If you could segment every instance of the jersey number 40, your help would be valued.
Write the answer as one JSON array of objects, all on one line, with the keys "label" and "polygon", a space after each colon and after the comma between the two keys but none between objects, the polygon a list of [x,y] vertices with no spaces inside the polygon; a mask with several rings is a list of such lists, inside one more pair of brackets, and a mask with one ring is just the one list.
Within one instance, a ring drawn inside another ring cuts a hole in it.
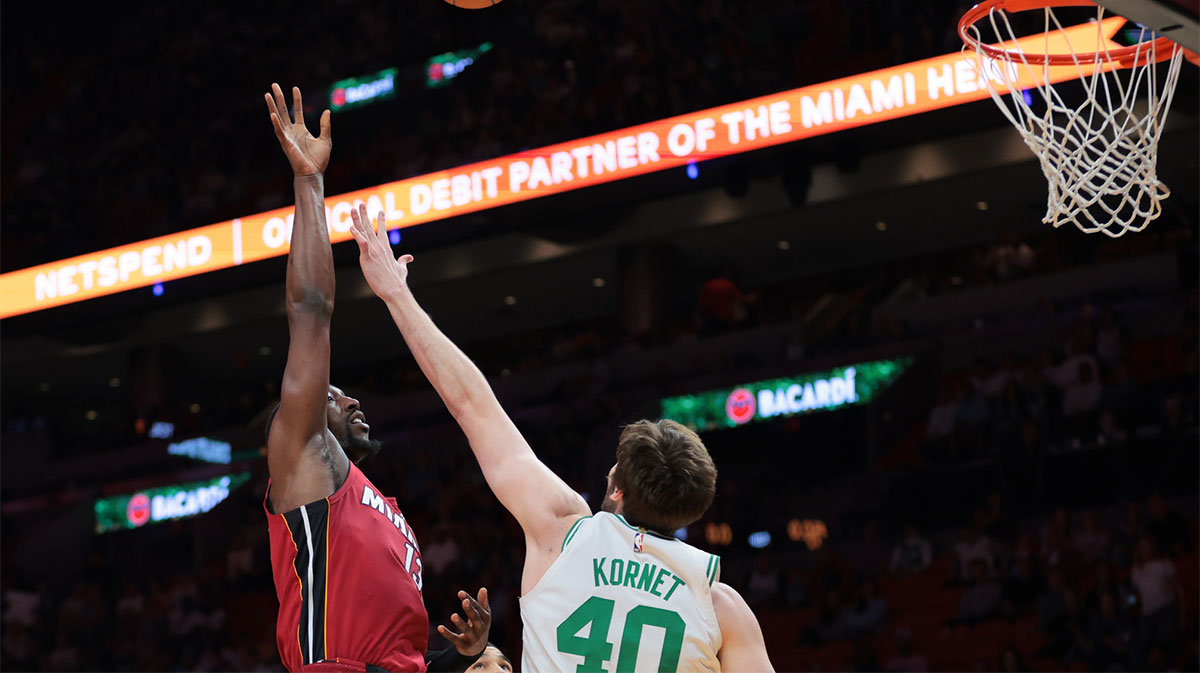
[{"label": "jersey number 40", "polygon": [[[586,601],[559,625],[556,632],[558,650],[563,653],[582,656],[585,660],[575,668],[576,673],[607,673],[604,662],[611,660],[614,646],[608,640],[615,604],[613,600],[593,596]],[[663,647],[658,666],[660,672],[677,671],[685,633],[685,623],[681,616],[673,611],[642,605],[629,610],[625,616],[615,671],[634,671],[643,631],[646,626],[660,627],[665,631]],[[577,634],[590,625],[585,638]]]}]

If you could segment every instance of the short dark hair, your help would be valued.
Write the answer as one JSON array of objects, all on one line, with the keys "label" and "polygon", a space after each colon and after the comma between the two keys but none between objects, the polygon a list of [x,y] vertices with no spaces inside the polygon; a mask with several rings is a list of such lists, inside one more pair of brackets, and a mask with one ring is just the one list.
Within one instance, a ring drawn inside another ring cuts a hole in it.
[{"label": "short dark hair", "polygon": [[668,534],[697,520],[707,511],[714,498],[717,471],[708,451],[697,434],[688,428],[674,421],[664,419],[657,421],[642,420],[625,427],[619,439],[616,455],[617,461],[613,476],[613,486],[622,490],[623,515],[632,524],[662,533]]}]

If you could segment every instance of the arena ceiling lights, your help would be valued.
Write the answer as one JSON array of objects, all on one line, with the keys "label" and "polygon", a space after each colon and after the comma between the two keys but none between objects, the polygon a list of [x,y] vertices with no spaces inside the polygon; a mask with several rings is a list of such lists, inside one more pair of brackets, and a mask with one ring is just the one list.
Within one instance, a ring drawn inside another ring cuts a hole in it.
[{"label": "arena ceiling lights", "polygon": [[[722,106],[326,198],[327,218],[333,243],[350,239],[351,209],[365,201],[371,216],[385,210],[390,227],[403,228],[703,161],[988,98],[973,53],[955,53]],[[0,275],[0,319],[287,254],[293,209],[289,206]],[[1067,41],[1074,52],[1095,51],[1109,45],[1125,20],[1117,17],[1098,24],[1082,24],[1050,37]],[[1074,67],[1049,68],[1048,81],[1053,83],[1077,77]],[[1037,35],[1018,40],[1012,48],[1033,47],[1046,50],[1045,36]],[[989,64],[983,76],[999,76]]]}]

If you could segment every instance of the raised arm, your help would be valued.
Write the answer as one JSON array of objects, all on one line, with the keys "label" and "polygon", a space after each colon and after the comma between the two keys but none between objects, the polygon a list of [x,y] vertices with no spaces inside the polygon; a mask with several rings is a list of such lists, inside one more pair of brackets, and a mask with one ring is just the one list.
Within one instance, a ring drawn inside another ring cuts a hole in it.
[{"label": "raised arm", "polygon": [[736,590],[718,581],[712,588],[713,605],[722,635],[722,645],[717,654],[723,670],[730,671],[748,671],[765,672],[774,671],[767,654],[765,643],[761,629],[756,617],[745,601]]},{"label": "raised arm", "polygon": [[323,174],[328,162],[331,146],[329,111],[321,117],[321,135],[315,139],[305,128],[301,95],[298,88],[293,89],[294,122],[288,114],[283,94],[278,84],[272,84],[272,93],[265,96],[275,133],[293,169],[296,206],[286,274],[286,306],[289,325],[290,343],[281,389],[281,403],[270,428],[268,444],[268,465],[273,481],[272,503],[297,506],[329,495],[328,466],[323,469],[313,458],[325,440],[329,369],[329,328],[335,290],[332,253],[325,220]]},{"label": "raised arm", "polygon": [[557,554],[568,527],[578,518],[591,513],[583,499],[539,460],[499,403],[484,376],[468,357],[445,336],[416,302],[407,284],[407,265],[413,258],[408,254],[394,260],[388,240],[384,215],[380,213],[377,230],[372,229],[364,205],[352,214],[354,235],[360,247],[360,264],[373,291],[385,301],[394,320],[420,367],[464,432],[492,491],[523,528],[531,552],[536,548]]}]

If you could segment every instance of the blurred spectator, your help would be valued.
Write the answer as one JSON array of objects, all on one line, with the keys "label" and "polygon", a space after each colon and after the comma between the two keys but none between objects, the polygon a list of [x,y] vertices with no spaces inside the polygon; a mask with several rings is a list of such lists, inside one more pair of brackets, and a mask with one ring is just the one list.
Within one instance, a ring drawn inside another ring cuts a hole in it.
[{"label": "blurred spectator", "polygon": [[1173,652],[1178,632],[1179,606],[1182,593],[1177,580],[1174,566],[1171,561],[1161,555],[1156,538],[1148,533],[1140,542],[1137,561],[1132,569],[1131,580],[1136,589],[1141,609],[1141,618],[1139,630],[1139,643],[1144,652],[1157,645],[1169,654]]},{"label": "blurred spectator", "polygon": [[784,591],[784,603],[786,607],[798,607],[806,603],[808,599],[806,586],[804,569],[799,565],[793,564],[788,567],[785,578]]},{"label": "blurred spectator", "polygon": [[0,639],[0,645],[2,645],[7,670],[35,670],[40,668],[38,662],[39,646],[30,633],[28,628],[20,621],[15,621],[6,626]]},{"label": "blurred spectator", "polygon": [[1078,370],[1072,383],[1064,387],[1063,400],[1063,415],[1073,439],[1078,442],[1081,438],[1089,438],[1094,435],[1092,413],[1099,404],[1103,390],[1099,380],[1099,373],[1093,361],[1080,360],[1078,364]]},{"label": "blurred spectator", "polygon": [[872,518],[864,526],[862,539],[848,545],[845,553],[857,578],[876,577],[886,569],[891,553],[891,547],[880,537],[878,522]]},{"label": "blurred spectator", "polygon": [[697,299],[697,327],[701,333],[719,332],[745,323],[751,319],[751,302],[756,301],[757,295],[744,293],[737,283],[732,278],[732,272],[724,271],[715,274],[700,286]]},{"label": "blurred spectator", "polygon": [[959,401],[956,390],[949,384],[943,384],[938,393],[937,401],[931,411],[926,426],[926,437],[929,444],[926,457],[929,462],[934,463],[943,462],[955,452],[955,446],[954,437],[956,429],[957,412]]},{"label": "blurred spectator", "polygon": [[1110,368],[1124,358],[1125,335],[1113,311],[1109,308],[1105,308],[1101,313],[1099,326],[1096,331],[1096,354],[1100,361]]},{"label": "blurred spectator", "polygon": [[228,579],[233,586],[241,586],[243,578],[254,576],[254,558],[253,549],[248,538],[243,531],[238,531],[233,538],[226,556],[227,566],[226,571]]},{"label": "blurred spectator", "polygon": [[1021,394],[1020,386],[1015,378],[1010,378],[1006,383],[1002,392],[997,398],[992,401],[992,416],[993,420],[991,438],[993,453],[1006,453],[1021,446],[1021,429],[1026,417],[1025,404]]},{"label": "blurred spectator", "polygon": [[1001,589],[994,579],[986,563],[982,559],[976,558],[971,561],[968,569],[971,585],[964,594],[959,603],[957,623],[971,625],[998,615],[1002,604],[1003,594]]},{"label": "blurred spectator", "polygon": [[1001,282],[1024,277],[1034,265],[1036,255],[1028,244],[1018,238],[1016,234],[1011,232],[1007,232],[998,237],[997,243],[992,246],[980,261],[980,267],[993,279]]},{"label": "blurred spectator", "polygon": [[459,548],[454,538],[450,533],[450,526],[442,525],[434,528],[431,543],[422,546],[422,558],[424,566],[430,568],[433,573],[440,575],[459,560],[460,552]]},{"label": "blurred spectator", "polygon": [[132,580],[127,578],[124,583],[123,592],[117,602],[115,611],[118,618],[127,618],[133,620],[139,618],[146,610],[146,602],[144,594],[139,590],[136,584]]},{"label": "blurred spectator", "polygon": [[780,592],[780,573],[770,554],[764,551],[757,558],[747,583],[748,590],[747,601],[753,608],[770,608],[776,605]]},{"label": "blurred spectator", "polygon": [[[11,580],[12,584],[4,592],[4,606],[3,623],[7,625],[15,623],[19,623],[31,628],[35,625],[42,601],[41,597],[38,593],[25,589],[16,587],[16,580]],[[11,577],[16,578],[16,573],[10,573]]]},{"label": "blurred spectator", "polygon": [[1174,510],[1163,496],[1155,493],[1147,502],[1147,508],[1150,513],[1150,518],[1145,527],[1146,532],[1154,537],[1158,547],[1165,555],[1172,556],[1180,555],[1188,551],[1190,547],[1187,522],[1181,514]]},{"label": "blurred spectator", "polygon": [[891,559],[890,568],[893,573],[917,573],[922,571],[930,565],[932,557],[932,547],[928,540],[922,537],[915,524],[907,523],[904,527],[904,537],[894,548]]},{"label": "blurred spectator", "polygon": [[1040,595],[1037,601],[1037,607],[1039,630],[1047,636],[1061,631],[1066,613],[1066,589],[1064,583],[1063,573],[1058,569],[1048,570],[1047,577],[1046,590]]},{"label": "blurred spectator", "polygon": [[981,520],[982,529],[989,538],[1006,545],[1013,544],[1016,528],[1014,523],[1006,514],[1003,494],[999,491],[992,491],[988,497],[988,501]]},{"label": "blurred spectator", "polygon": [[48,669],[55,671],[72,671],[79,670],[81,665],[80,653],[74,644],[64,633],[59,633],[55,648],[50,653],[47,662]]},{"label": "blurred spectator", "polygon": [[1057,366],[1048,367],[1045,373],[1046,378],[1063,392],[1063,404],[1062,408],[1064,416],[1076,415],[1092,410],[1098,403],[1101,390],[1098,377],[1099,369],[1094,357],[1083,349],[1078,336],[1072,335],[1067,342],[1067,358]]},{"label": "blurred spectator", "polygon": [[1005,673],[1028,673],[1034,670],[1025,660],[1024,657],[1018,648],[1012,645],[1007,645],[1001,652],[999,656],[1000,667],[999,670]]},{"label": "blurred spectator", "polygon": [[929,669],[929,664],[926,658],[915,653],[911,633],[906,629],[901,629],[896,631],[896,655],[888,661],[885,670],[891,673],[926,673]]},{"label": "blurred spectator", "polygon": [[850,612],[840,599],[836,591],[831,590],[824,593],[824,602],[814,624],[803,631],[801,635],[801,641],[814,646],[819,646],[824,643],[851,637],[854,633],[854,629],[850,619]]},{"label": "blurred spectator", "polygon": [[1043,525],[1041,549],[1042,561],[1046,568],[1056,568],[1062,571],[1066,577],[1076,577],[1083,563],[1083,557],[1072,543],[1073,536],[1070,513],[1061,508],[1055,511],[1050,521]]},{"label": "blurred spectator", "polygon": [[862,673],[872,673],[880,670],[878,658],[874,650],[871,646],[869,640],[862,638],[856,638],[853,643],[853,670]]},{"label": "blurred spectator", "polygon": [[1113,544],[1112,561],[1122,567],[1127,568],[1131,566],[1139,543],[1146,529],[1142,520],[1141,506],[1135,502],[1129,502],[1124,505],[1122,518],[1116,529]]},{"label": "blurred spectator", "polygon": [[1033,560],[1030,556],[1023,556],[1016,559],[1012,573],[1002,581],[1002,586],[1004,601],[1004,613],[1010,618],[1031,610],[1036,603],[1044,588],[1041,578],[1035,572]]},{"label": "blurred spectator", "polygon": [[986,572],[989,577],[995,577],[995,571],[993,545],[992,540],[982,532],[981,527],[983,520],[983,510],[976,510],[975,521],[965,529],[962,539],[954,547],[956,560],[955,573],[955,580],[961,582],[970,582],[974,581],[971,570],[971,564],[977,560],[983,563]]},{"label": "blurred spectator", "polygon": [[874,634],[880,630],[886,620],[888,608],[886,600],[880,595],[878,583],[871,577],[861,582],[856,603],[850,609],[849,620],[852,631],[858,636]]},{"label": "blurred spectator", "polygon": [[1105,407],[1100,415],[1098,425],[1097,444],[1102,446],[1123,444],[1128,440],[1129,434],[1121,425],[1117,418],[1117,416],[1111,408]]},{"label": "blurred spectator", "polygon": [[975,362],[970,378],[972,389],[977,393],[989,398],[997,397],[1003,392],[1012,375],[1012,371],[992,366],[991,362],[979,357]]},{"label": "blurred spectator", "polygon": [[1095,583],[1087,601],[1088,610],[1093,613],[1101,612],[1100,602],[1103,594],[1110,594],[1115,597],[1117,610],[1128,616],[1133,613],[1137,605],[1137,597],[1134,588],[1128,578],[1117,575],[1114,571],[1114,565],[1107,563],[1101,563],[1096,566],[1095,575]]},{"label": "blurred spectator", "polygon": [[1106,554],[1109,544],[1109,536],[1100,526],[1097,514],[1093,511],[1083,512],[1081,526],[1074,535],[1073,542],[1076,549],[1082,556],[1084,561],[1089,564],[1096,563]]},{"label": "blurred spectator", "polygon": [[842,596],[849,595],[854,591],[855,586],[853,570],[846,559],[837,552],[832,546],[827,544],[822,546],[819,551],[818,561],[810,570],[807,584],[810,597],[813,602],[819,605],[826,605],[825,592],[835,592]]},{"label": "blurred spectator", "polygon": [[1118,608],[1116,596],[1106,592],[1100,596],[1099,611],[1092,618],[1086,639],[1082,644],[1087,656],[1083,658],[1091,671],[1128,670],[1130,649],[1137,643],[1132,623]]}]

